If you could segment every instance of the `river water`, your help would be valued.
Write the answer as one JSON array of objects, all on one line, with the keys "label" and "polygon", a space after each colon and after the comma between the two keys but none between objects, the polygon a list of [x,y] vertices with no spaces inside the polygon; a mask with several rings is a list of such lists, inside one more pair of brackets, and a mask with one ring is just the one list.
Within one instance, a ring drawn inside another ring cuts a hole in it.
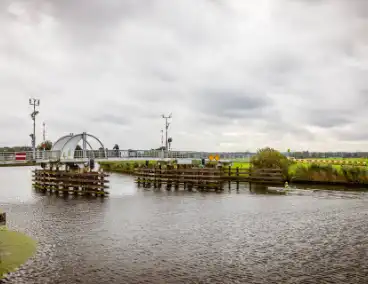
[{"label": "river water", "polygon": [[200,193],[155,191],[137,188],[132,177],[115,174],[110,175],[110,197],[102,199],[76,197],[64,198],[53,195],[42,195],[34,192],[31,187],[31,168],[0,168],[1,188],[0,193],[0,208],[7,212],[7,223],[9,228],[27,233],[38,241],[38,253],[15,273],[8,275],[5,283],[218,283],[368,283],[368,195],[364,193],[309,191],[289,196],[253,195],[246,189],[218,194],[214,193]]}]

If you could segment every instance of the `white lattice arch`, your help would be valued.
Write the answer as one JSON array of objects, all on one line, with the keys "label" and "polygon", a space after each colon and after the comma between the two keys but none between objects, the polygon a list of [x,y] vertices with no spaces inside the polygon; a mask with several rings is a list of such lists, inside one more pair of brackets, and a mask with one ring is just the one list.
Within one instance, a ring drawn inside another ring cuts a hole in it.
[{"label": "white lattice arch", "polygon": [[96,136],[89,134],[85,133],[81,133],[81,134],[74,135],[72,134],[66,135],[60,138],[53,144],[52,151],[56,151],[60,152],[60,159],[74,160],[74,153],[76,149],[77,146],[81,140],[85,139],[86,145],[88,145],[91,150],[93,150],[90,144],[87,140],[87,136],[93,139],[98,142],[103,149],[105,149],[103,144]]}]

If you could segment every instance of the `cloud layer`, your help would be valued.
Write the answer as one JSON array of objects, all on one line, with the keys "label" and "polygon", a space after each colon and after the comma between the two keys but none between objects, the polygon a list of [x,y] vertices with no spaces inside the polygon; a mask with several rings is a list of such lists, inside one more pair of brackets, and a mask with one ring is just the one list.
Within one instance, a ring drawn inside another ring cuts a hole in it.
[{"label": "cloud layer", "polygon": [[29,144],[31,128],[29,96],[41,99],[37,128],[39,139],[42,132],[42,121],[46,122],[48,139],[55,140],[66,133],[87,131],[99,137],[109,149],[116,143],[122,148],[159,148],[164,124],[161,114],[174,113],[169,135],[173,137],[173,148],[187,150],[230,151],[254,150],[267,145],[283,150],[368,150],[368,111],[368,5],[366,0],[267,0],[251,1],[229,0],[183,0],[179,1],[147,0],[138,1],[130,0],[37,0],[17,1],[3,0],[0,4],[0,79],[2,101],[0,107],[1,145]]}]

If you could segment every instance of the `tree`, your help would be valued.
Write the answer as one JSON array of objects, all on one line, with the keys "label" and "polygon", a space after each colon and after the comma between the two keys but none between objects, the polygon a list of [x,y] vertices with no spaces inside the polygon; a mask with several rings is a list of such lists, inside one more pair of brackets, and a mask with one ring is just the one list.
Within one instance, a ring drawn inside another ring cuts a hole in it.
[{"label": "tree", "polygon": [[257,151],[256,155],[251,158],[251,162],[252,166],[256,169],[281,169],[283,174],[284,178],[288,179],[288,171],[289,167],[292,162],[291,161],[287,159],[287,157],[283,155],[278,151],[272,148],[268,147],[261,149]]},{"label": "tree", "polygon": [[37,149],[41,150],[45,149],[46,150],[51,150],[53,143],[51,141],[47,140],[44,142],[40,143],[37,147]]},{"label": "tree", "polygon": [[81,146],[79,145],[77,145],[75,149],[75,151],[82,151],[83,150]]}]

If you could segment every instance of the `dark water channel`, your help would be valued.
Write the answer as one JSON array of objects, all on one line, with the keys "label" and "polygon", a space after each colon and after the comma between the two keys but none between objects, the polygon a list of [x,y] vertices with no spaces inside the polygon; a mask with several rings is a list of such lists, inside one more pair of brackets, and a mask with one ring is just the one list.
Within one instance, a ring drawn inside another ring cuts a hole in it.
[{"label": "dark water channel", "polygon": [[288,196],[276,196],[251,194],[246,190],[218,193],[159,192],[137,188],[131,177],[116,175],[110,177],[111,182],[110,197],[106,199],[64,198],[48,195],[39,195],[31,190],[31,168],[0,168],[1,187],[0,194],[0,208],[8,213],[8,228],[25,232],[39,241],[38,253],[18,271],[8,276],[6,283],[218,283],[368,283],[368,193],[327,192],[323,191],[317,192],[308,191]]}]

